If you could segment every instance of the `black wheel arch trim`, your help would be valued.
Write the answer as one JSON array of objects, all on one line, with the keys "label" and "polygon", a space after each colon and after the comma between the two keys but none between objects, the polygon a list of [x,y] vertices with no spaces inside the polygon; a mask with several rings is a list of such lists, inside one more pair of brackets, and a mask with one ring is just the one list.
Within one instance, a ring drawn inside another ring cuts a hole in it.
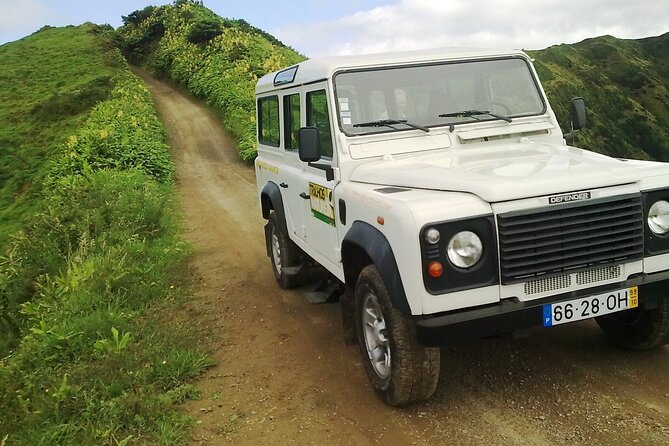
[{"label": "black wheel arch trim", "polygon": [[263,188],[261,195],[261,201],[262,217],[269,221],[270,210],[274,210],[277,216],[278,224],[281,226],[280,229],[288,233],[284,207],[281,192],[278,185],[276,183],[269,181]]},{"label": "black wheel arch trim", "polygon": [[372,262],[377,268],[388,290],[393,306],[400,311],[406,314],[411,314],[411,309],[408,302],[395,257],[390,244],[384,234],[369,224],[361,221],[355,221],[342,241],[342,262],[347,286],[355,287],[357,279],[355,270],[347,260],[347,256],[351,255],[349,250],[354,246],[364,251]]}]

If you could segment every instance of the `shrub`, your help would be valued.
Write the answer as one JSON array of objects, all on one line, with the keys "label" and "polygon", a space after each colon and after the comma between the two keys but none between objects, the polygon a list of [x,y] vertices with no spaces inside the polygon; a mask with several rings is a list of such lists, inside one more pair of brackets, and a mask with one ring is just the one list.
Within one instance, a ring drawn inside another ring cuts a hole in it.
[{"label": "shrub", "polygon": [[138,25],[152,15],[156,7],[149,5],[143,9],[134,11],[127,16],[122,16],[122,21],[124,25],[133,25],[137,26]]},{"label": "shrub", "polygon": [[187,40],[194,44],[200,44],[205,43],[222,34],[222,25],[221,21],[214,18],[204,18],[193,24],[187,35]]},{"label": "shrub", "polygon": [[76,135],[71,136],[61,149],[64,155],[55,161],[47,180],[47,185],[52,185],[58,177],[108,169],[138,169],[160,181],[170,180],[172,173],[172,167],[165,139],[165,134],[161,124],[153,112],[148,91],[135,77],[123,76],[115,81],[116,86],[111,93],[111,98],[93,109],[83,129]]}]

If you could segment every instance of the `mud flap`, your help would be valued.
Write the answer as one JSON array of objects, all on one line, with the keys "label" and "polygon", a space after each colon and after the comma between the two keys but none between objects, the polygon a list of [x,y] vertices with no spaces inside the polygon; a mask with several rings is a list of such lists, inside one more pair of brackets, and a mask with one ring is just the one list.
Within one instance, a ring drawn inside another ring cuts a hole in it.
[{"label": "mud flap", "polygon": [[268,221],[268,223],[264,226],[264,228],[266,247],[267,256],[271,258],[272,254],[271,247],[271,226]]},{"label": "mud flap", "polygon": [[357,335],[354,316],[354,298],[349,287],[347,287],[346,291],[340,298],[340,304],[344,341],[345,345],[355,345],[357,342]]}]

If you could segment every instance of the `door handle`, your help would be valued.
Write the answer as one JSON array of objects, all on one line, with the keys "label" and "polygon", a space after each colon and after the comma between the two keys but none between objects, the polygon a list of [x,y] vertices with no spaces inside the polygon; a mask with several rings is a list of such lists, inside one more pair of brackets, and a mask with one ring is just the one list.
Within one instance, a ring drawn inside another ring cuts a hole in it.
[{"label": "door handle", "polygon": [[282,182],[281,184],[280,182],[280,187],[284,188],[288,188],[288,184],[284,182]]},{"label": "door handle", "polygon": [[304,199],[310,199],[310,195],[305,193],[306,192],[303,192],[299,194],[300,197]]}]

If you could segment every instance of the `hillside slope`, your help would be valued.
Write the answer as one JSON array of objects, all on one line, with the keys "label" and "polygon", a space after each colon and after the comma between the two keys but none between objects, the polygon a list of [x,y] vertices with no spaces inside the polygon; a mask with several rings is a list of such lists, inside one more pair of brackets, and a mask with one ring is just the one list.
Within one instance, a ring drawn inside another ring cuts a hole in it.
[{"label": "hillside slope", "polygon": [[536,59],[535,65],[554,110],[562,124],[568,123],[569,100],[576,95],[585,97],[589,115],[588,129],[583,131],[578,140],[579,146],[617,157],[643,158],[669,161],[669,33],[660,36],[636,40],[624,40],[606,36],[589,39],[573,45],[560,45],[529,53]]},{"label": "hillside slope", "polygon": [[302,61],[303,57],[265,32],[256,28],[241,20],[223,19],[196,2],[180,1],[175,4],[158,7],[149,7],[132,13],[124,19],[125,25],[119,30],[126,55],[130,61],[141,64],[158,74],[184,86],[194,95],[204,99],[221,113],[224,125],[236,140],[243,160],[254,159],[256,151],[254,91],[257,79],[266,73]]},{"label": "hillside slope", "polygon": [[47,27],[21,40],[0,46],[0,140],[0,248],[8,241],[9,234],[20,228],[34,209],[34,198],[56,143],[63,142],[83,121],[94,104],[107,98],[113,86],[110,78],[119,71],[119,59],[110,58],[99,35],[105,29],[88,23],[80,27],[51,28]]},{"label": "hillside slope", "polygon": [[192,328],[181,323],[175,307],[183,298],[184,264],[189,248],[180,238],[180,220],[172,201],[172,166],[163,126],[157,118],[149,92],[132,72],[111,39],[111,27],[86,26],[44,29],[29,37],[0,47],[0,164],[1,168],[0,249],[0,445],[71,445],[174,444],[183,443],[189,421],[175,410],[174,404],[195,396],[197,391],[186,383],[210,364],[206,357],[192,346],[199,345]]}]

